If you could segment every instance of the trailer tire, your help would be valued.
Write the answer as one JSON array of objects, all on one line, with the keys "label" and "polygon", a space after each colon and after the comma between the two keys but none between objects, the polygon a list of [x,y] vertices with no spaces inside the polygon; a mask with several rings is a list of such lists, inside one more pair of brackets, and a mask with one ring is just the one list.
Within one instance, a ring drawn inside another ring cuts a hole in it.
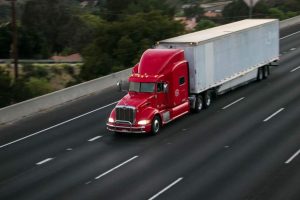
[{"label": "trailer tire", "polygon": [[155,117],[154,115],[154,117],[151,124],[151,134],[154,135],[158,134],[160,130],[161,126],[161,121],[160,117],[156,115]]},{"label": "trailer tire", "polygon": [[261,66],[259,69],[258,67],[257,77],[257,81],[262,81],[264,77],[263,69]]},{"label": "trailer tire", "polygon": [[203,104],[204,104],[202,95],[197,95],[195,105],[195,110],[194,108],[195,113],[196,113],[200,112],[203,108]]},{"label": "trailer tire", "polygon": [[267,79],[270,74],[269,66],[264,66],[263,71],[263,78],[266,79]]},{"label": "trailer tire", "polygon": [[204,104],[204,108],[208,108],[211,104],[212,100],[212,93],[210,91],[206,91],[203,96],[204,102],[203,100]]}]

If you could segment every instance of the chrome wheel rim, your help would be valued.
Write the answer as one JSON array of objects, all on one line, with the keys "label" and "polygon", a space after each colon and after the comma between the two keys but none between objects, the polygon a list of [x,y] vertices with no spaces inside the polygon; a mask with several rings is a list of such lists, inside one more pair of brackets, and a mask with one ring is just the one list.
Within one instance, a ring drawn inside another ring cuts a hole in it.
[{"label": "chrome wheel rim", "polygon": [[158,132],[160,127],[159,122],[157,119],[155,119],[153,125],[153,130],[156,134]]}]

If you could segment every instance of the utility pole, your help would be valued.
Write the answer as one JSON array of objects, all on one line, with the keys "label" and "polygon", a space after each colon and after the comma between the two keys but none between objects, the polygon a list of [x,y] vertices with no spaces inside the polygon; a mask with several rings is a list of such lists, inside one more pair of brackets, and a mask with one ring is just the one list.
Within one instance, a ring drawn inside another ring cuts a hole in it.
[{"label": "utility pole", "polygon": [[18,70],[18,34],[17,30],[16,13],[16,0],[7,0],[11,2],[11,18],[12,24],[11,22],[12,30],[12,42],[13,40],[12,47],[12,56],[14,63],[14,70],[15,80],[17,80],[19,75]]}]

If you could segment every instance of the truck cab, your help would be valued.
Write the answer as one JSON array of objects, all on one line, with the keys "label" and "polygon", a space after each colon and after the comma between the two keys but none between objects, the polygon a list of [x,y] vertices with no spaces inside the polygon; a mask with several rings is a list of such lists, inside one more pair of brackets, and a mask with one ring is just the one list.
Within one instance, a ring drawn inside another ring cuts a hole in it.
[{"label": "truck cab", "polygon": [[183,115],[188,113],[190,109],[189,102],[189,92],[188,65],[185,59],[183,50],[175,49],[148,49],[142,56],[139,63],[133,68],[132,73],[128,80],[129,82],[129,91],[118,103],[111,113],[107,123],[107,129],[116,132],[143,133],[148,133],[157,134],[162,126]]}]

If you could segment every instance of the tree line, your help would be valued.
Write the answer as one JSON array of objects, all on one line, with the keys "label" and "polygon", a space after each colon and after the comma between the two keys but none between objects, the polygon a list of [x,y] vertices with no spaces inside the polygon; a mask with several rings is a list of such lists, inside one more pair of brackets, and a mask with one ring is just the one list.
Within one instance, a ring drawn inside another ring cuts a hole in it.
[{"label": "tree line", "polygon": [[[19,58],[36,59],[47,59],[54,54],[65,55],[78,52],[83,56],[84,62],[78,75],[74,76],[76,80],[69,84],[74,84],[95,78],[130,67],[136,64],[144,50],[153,46],[156,41],[186,33],[182,24],[174,20],[174,16],[178,14],[182,4],[193,5],[183,10],[183,15],[189,17],[197,17],[198,25],[194,30],[201,30],[221,24],[242,19],[248,18],[248,8],[242,0],[234,0],[223,9],[222,17],[218,17],[212,20],[203,16],[204,10],[198,6],[205,1],[198,0],[100,0],[96,1],[90,0],[87,6],[83,7],[80,0],[18,0],[18,42]],[[0,107],[51,91],[43,77],[38,76],[36,80],[32,77],[41,72],[34,68],[27,68],[27,72],[18,80],[12,80],[6,69],[0,69]],[[258,18],[272,17],[282,19],[300,14],[300,0],[260,0],[253,10],[253,17]],[[11,29],[9,13],[10,13],[9,4],[0,5],[0,58],[9,58],[11,49]]]}]

